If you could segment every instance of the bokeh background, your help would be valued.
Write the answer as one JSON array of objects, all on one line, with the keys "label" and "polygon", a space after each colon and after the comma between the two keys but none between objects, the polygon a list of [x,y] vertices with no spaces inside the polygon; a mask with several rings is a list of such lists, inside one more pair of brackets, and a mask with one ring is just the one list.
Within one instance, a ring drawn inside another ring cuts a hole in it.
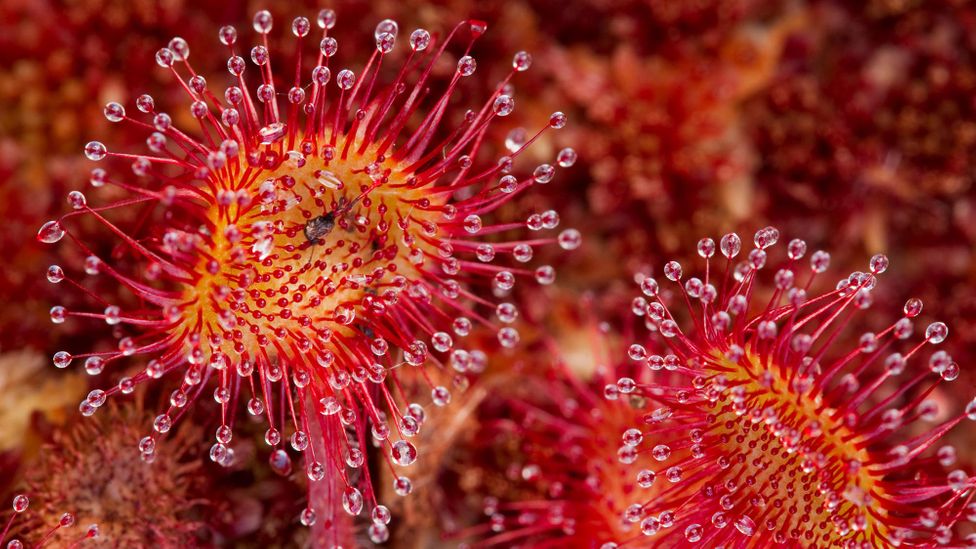
[{"label": "bokeh background", "polygon": [[[976,339],[976,196],[972,177],[976,152],[976,4],[963,0],[588,0],[447,1],[377,0],[227,2],[206,0],[2,0],[0,8],[0,258],[0,495],[37,480],[37,468],[73,465],[78,476],[88,478],[99,468],[64,457],[52,459],[45,443],[74,437],[79,449],[121,438],[131,446],[137,436],[108,426],[93,435],[68,435],[90,380],[50,366],[50,354],[75,342],[110,341],[103,327],[78,323],[54,331],[47,310],[78,298],[43,278],[48,264],[82,260],[35,243],[38,225],[64,212],[66,192],[87,186],[89,164],[80,152],[90,138],[136,147],[145,137],[105,122],[101,107],[111,99],[130,105],[144,91],[182,113],[183,94],[153,62],[154,52],[176,34],[189,40],[193,64],[207,74],[225,74],[223,52],[216,47],[216,29],[227,23],[245,28],[256,9],[271,9],[281,34],[295,15],[313,16],[322,6],[336,9],[340,19],[335,31],[344,53],[368,52],[375,22],[392,17],[404,28],[443,30],[468,17],[487,20],[490,30],[473,52],[479,62],[476,84],[486,95],[520,48],[534,54],[533,68],[516,82],[518,125],[539,128],[554,109],[568,113],[571,125],[530,152],[546,159],[563,146],[575,146],[580,161],[529,200],[559,208],[564,221],[585,233],[585,245],[561,266],[558,288],[539,298],[534,317],[555,330],[575,315],[570,304],[585,292],[605,316],[623,315],[634,273],[671,259],[691,258],[697,238],[776,225],[786,238],[803,237],[814,247],[831,250],[837,271],[863,270],[870,255],[884,251],[893,263],[876,293],[875,308],[884,320],[895,317],[907,297],[923,298],[927,314],[950,324],[947,348],[964,370],[955,387],[962,394],[973,393],[972,361]],[[303,536],[290,508],[302,489],[262,471],[263,459],[247,459],[234,472],[212,471],[174,455],[172,486],[154,486],[181,512],[152,520],[187,524],[188,537],[244,545],[289,544]],[[464,511],[445,513],[433,498],[434,513],[405,510],[406,522],[395,534],[401,546],[432,544],[446,524],[462,528]],[[973,430],[952,433],[961,451],[973,447]],[[469,405],[450,420],[463,435]],[[453,458],[447,455],[430,475],[448,474]],[[143,493],[119,495],[140,502]]]}]

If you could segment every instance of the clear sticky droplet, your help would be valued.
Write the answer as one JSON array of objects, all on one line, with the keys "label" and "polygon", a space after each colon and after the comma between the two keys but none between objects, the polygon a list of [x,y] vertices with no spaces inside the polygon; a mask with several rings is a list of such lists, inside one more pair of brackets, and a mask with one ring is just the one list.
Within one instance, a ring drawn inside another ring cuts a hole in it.
[{"label": "clear sticky droplet", "polygon": [[37,236],[38,241],[45,243],[52,244],[61,240],[66,233],[59,221],[53,220],[45,223],[38,231]]}]

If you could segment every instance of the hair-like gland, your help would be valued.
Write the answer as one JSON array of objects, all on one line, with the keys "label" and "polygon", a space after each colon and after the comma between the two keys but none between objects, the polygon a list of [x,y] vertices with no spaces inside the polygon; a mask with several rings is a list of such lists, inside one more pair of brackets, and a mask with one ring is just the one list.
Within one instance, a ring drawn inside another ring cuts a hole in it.
[{"label": "hair-like gland", "polygon": [[[669,297],[650,276],[640,280],[645,296],[635,299],[633,308],[652,333],[646,344],[633,344],[630,358],[670,377],[644,385],[626,377],[607,387],[607,397],[639,394],[660,405],[636,430],[632,451],[652,454],[670,482],[661,494],[629,509],[627,519],[640,525],[641,533],[660,543],[730,544],[738,548],[794,543],[855,547],[910,546],[959,543],[961,535],[952,529],[974,496],[974,479],[961,469],[945,472],[955,461],[955,450],[944,445],[934,457],[925,452],[964,417],[976,418],[976,400],[970,402],[965,412],[919,434],[911,432],[913,422],[934,416],[933,405],[925,400],[939,382],[958,377],[959,367],[942,350],[931,355],[930,369],[910,370],[910,380],[887,390],[893,377],[905,370],[907,362],[927,345],[939,344],[949,333],[944,323],[930,323],[923,338],[902,354],[892,349],[912,336],[912,319],[921,312],[921,301],[908,301],[903,317],[879,333],[864,333],[854,349],[843,346],[844,329],[858,310],[869,307],[877,276],[888,268],[887,257],[873,256],[869,273],[856,272],[838,282],[836,289],[808,298],[816,274],[826,271],[830,256],[823,251],[812,254],[810,277],[801,281],[798,263],[807,250],[804,241],[794,240],[788,245],[788,258],[775,274],[773,287],[766,291],[758,279],[769,249],[780,237],[774,228],[760,230],[747,260],[730,269],[742,246],[736,234],[725,235],[720,246],[728,261],[723,277],[716,277],[707,262],[704,279],[689,278]],[[666,278],[679,283],[684,273],[676,261],[664,267]],[[707,260],[715,254],[715,242],[703,238],[698,253]],[[693,326],[683,330],[676,319],[687,319]],[[667,302],[686,303],[687,314]]]},{"label": "hair-like gland", "polygon": [[[71,513],[63,513],[49,524],[42,523],[42,519],[32,512],[29,496],[23,494],[16,494],[12,500],[12,514],[6,521],[0,533],[0,543],[7,549],[23,549],[29,547],[38,549],[44,547],[64,533],[65,529],[73,527],[76,521],[75,516]],[[67,539],[61,540],[60,546],[72,549],[82,545],[84,541],[98,537],[99,529],[97,524],[92,524],[80,535],[69,536],[65,535]],[[36,533],[38,537],[27,545],[19,536],[20,531]],[[24,520],[19,523],[18,518],[25,516]],[[13,533],[18,533],[9,537]]]},{"label": "hair-like gland", "polygon": [[[144,127],[153,156],[110,152],[98,141],[85,146],[89,159],[131,159],[133,172],[144,179],[136,185],[96,167],[91,176],[95,185],[112,184],[129,191],[133,197],[96,209],[76,190],[67,197],[75,211],[42,226],[37,238],[54,243],[67,234],[87,253],[88,247],[62,223],[78,213],[95,216],[145,263],[145,282],[92,256],[85,270],[105,273],[133,291],[148,308],[126,312],[108,302],[103,313],[52,309],[52,321],[88,316],[125,329],[117,351],[76,355],[57,352],[54,364],[64,368],[75,358],[85,358],[87,372],[98,375],[107,365],[131,354],[152,357],[145,371],[121,379],[117,388],[93,391],[80,407],[90,415],[113,393],[129,393],[137,383],[179,372],[184,378],[171,399],[172,407],[154,420],[155,433],[139,442],[142,454],[152,455],[157,440],[214,379],[222,417],[210,458],[219,463],[230,463],[234,411],[244,399],[250,414],[266,416],[273,467],[290,469],[290,457],[281,447],[284,430],[292,430],[291,447],[306,454],[306,472],[314,482],[335,471],[346,481],[346,465],[359,469],[366,445],[366,428],[387,447],[386,465],[413,463],[417,451],[407,440],[391,441],[390,422],[404,439],[418,432],[424,407],[407,401],[395,382],[397,367],[430,363],[464,372],[476,366],[469,352],[453,343],[478,323],[496,331],[501,345],[515,345],[517,306],[484,296],[477,288],[490,282],[496,291],[510,292],[518,276],[552,283],[552,267],[523,268],[537,246],[558,242],[564,250],[579,246],[579,232],[568,228],[557,237],[505,241],[502,233],[527,227],[533,231],[556,228],[560,220],[554,211],[533,214],[524,222],[484,225],[483,218],[532,185],[548,183],[556,169],[545,163],[521,180],[510,174],[514,159],[546,131],[541,129],[518,150],[485,167],[475,167],[492,119],[510,114],[515,102],[505,91],[513,75],[528,68],[532,58],[522,51],[515,56],[512,70],[480,109],[467,112],[457,127],[450,128],[449,98],[477,65],[467,53],[486,25],[472,20],[457,26],[436,50],[428,31],[413,31],[405,61],[391,84],[380,85],[381,64],[396,42],[397,25],[388,19],[376,27],[376,48],[360,77],[345,69],[335,75],[339,95],[327,86],[337,45],[327,32],[335,24],[335,13],[324,9],[317,19],[323,34],[311,80],[302,80],[302,49],[312,26],[306,18],[295,18],[296,67],[285,110],[280,108],[274,85],[292,82],[291,71],[274,76],[268,51],[271,14],[259,11],[253,24],[263,43],[250,51],[262,81],[253,94],[244,76],[246,61],[236,54],[237,30],[222,27],[219,38],[231,51],[228,68],[236,81],[220,101],[189,63],[187,42],[177,37],[157,53],[156,63],[171,70],[192,100],[191,112],[200,122],[200,140],[178,130],[148,95],[137,99],[138,110],[153,115],[152,125],[128,116],[117,102],[105,106],[107,119]],[[155,202],[163,207],[162,230],[148,239],[129,234],[102,215],[108,209]],[[442,96],[429,95],[434,64],[451,41],[461,41],[464,52]],[[324,455],[308,442],[315,421],[326,440]],[[438,407],[450,401],[449,389],[431,384],[431,398]],[[353,515],[362,508],[360,490],[345,481]],[[56,265],[47,272],[51,282],[67,281],[87,292]],[[556,162],[566,168],[575,162],[575,151],[563,149]],[[367,470],[362,471],[367,503],[375,504]],[[566,116],[555,112],[546,128],[562,128]],[[397,477],[398,492],[409,492],[409,479]],[[511,257],[515,266],[492,264]],[[302,522],[315,520],[311,507]],[[494,306],[495,320],[482,311]]]}]

